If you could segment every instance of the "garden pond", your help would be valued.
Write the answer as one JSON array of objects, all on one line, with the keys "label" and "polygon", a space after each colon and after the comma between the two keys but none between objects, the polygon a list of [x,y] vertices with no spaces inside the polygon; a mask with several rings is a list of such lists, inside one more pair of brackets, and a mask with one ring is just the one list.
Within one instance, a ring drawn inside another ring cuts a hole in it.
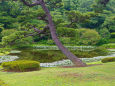
[{"label": "garden pond", "polygon": [[[4,56],[0,56],[0,63],[5,62],[17,60],[33,60],[38,61],[40,62],[40,66],[43,67],[51,67],[62,66],[62,65],[64,66],[73,65],[71,61],[66,58],[64,54],[60,53],[62,52],[58,50],[43,50],[33,49],[29,50],[31,49],[28,49],[24,50],[12,50],[9,55]],[[110,50],[112,53],[106,56],[98,56],[91,58],[87,58],[83,57],[85,58],[80,58],[82,61],[87,63],[90,62],[95,62],[99,61],[103,58],[108,57],[115,57],[115,50],[113,49]]]}]

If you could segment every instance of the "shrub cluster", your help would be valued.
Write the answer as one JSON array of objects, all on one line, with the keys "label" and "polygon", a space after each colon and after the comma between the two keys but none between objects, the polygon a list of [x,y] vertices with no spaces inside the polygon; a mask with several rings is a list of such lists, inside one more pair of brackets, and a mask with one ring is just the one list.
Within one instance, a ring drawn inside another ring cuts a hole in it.
[{"label": "shrub cluster", "polygon": [[111,62],[115,62],[115,57],[108,57],[103,59],[100,61],[104,63]]},{"label": "shrub cluster", "polygon": [[103,47],[108,48],[115,48],[115,43],[108,43],[110,44],[106,44],[102,45]]},{"label": "shrub cluster", "polygon": [[9,50],[11,49],[4,48],[0,48],[0,56],[6,55],[9,54]]},{"label": "shrub cluster", "polygon": [[0,81],[0,86],[9,86],[6,84],[1,80]]},{"label": "shrub cluster", "polygon": [[3,70],[10,71],[17,71],[22,72],[26,71],[39,70],[40,68],[40,63],[36,61],[22,60],[17,61],[5,62],[4,62],[0,65],[5,69]]},{"label": "shrub cluster", "polygon": [[47,44],[49,44],[52,45],[50,44],[54,45],[55,44],[53,40],[49,39],[48,41],[47,39]]}]

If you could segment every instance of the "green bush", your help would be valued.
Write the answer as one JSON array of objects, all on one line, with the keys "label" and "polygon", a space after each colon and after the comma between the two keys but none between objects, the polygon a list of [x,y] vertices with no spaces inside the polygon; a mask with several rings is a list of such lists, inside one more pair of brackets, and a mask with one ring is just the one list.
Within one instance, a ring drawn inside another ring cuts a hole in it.
[{"label": "green bush", "polygon": [[53,40],[49,39],[48,41],[47,39],[47,44],[54,45],[55,44]]},{"label": "green bush", "polygon": [[10,71],[20,71],[21,72],[35,70],[39,70],[40,68],[40,63],[36,61],[22,60],[18,61],[14,61],[8,62],[4,62],[0,65],[5,69],[3,70]]},{"label": "green bush", "polygon": [[1,80],[0,81],[0,86],[9,86],[6,84]]},{"label": "green bush", "polygon": [[70,38],[68,37],[61,37],[60,39],[61,43],[66,44],[71,44]]},{"label": "green bush", "polygon": [[10,50],[11,49],[4,48],[0,48],[0,55],[3,56],[1,54],[5,55],[9,54]]},{"label": "green bush", "polygon": [[115,43],[115,38],[112,38],[110,39],[109,40],[110,43]]},{"label": "green bush", "polygon": [[33,40],[32,36],[28,36],[28,32],[24,31],[16,31],[18,32],[14,32],[13,34],[6,36],[2,37],[2,42],[3,46],[11,46],[20,47],[18,48],[23,47],[30,45],[33,41]]},{"label": "green bush", "polygon": [[110,44],[106,44],[102,45],[103,47],[108,48],[115,48],[115,43],[108,43]]},{"label": "green bush", "polygon": [[109,39],[101,38],[97,43],[96,45],[98,46],[109,43]]},{"label": "green bush", "polygon": [[76,32],[75,29],[71,28],[63,27],[58,27],[57,30],[56,30],[59,37],[75,37],[76,36]]},{"label": "green bush", "polygon": [[109,58],[105,58],[100,61],[104,63],[111,62],[115,62],[115,57],[107,57]]},{"label": "green bush", "polygon": [[15,30],[17,29],[6,29],[1,32],[2,36],[8,36],[17,31]]},{"label": "green bush", "polygon": [[4,47],[3,46],[1,41],[0,44],[0,48]]},{"label": "green bush", "polygon": [[96,30],[89,29],[83,28],[79,29],[78,30],[79,37],[78,35],[79,42],[78,40],[79,44],[80,45],[94,45],[98,43],[101,37],[100,36]]},{"label": "green bush", "polygon": [[91,52],[95,52],[99,55],[97,56],[104,56],[109,54],[109,50],[105,49],[107,48],[101,47],[97,47],[96,49]]},{"label": "green bush", "polygon": [[115,32],[112,32],[111,34],[111,38],[115,38]]},{"label": "green bush", "polygon": [[106,28],[102,28],[104,29],[100,29],[99,32],[100,36],[104,39],[109,39],[111,35],[110,34],[109,30]]}]

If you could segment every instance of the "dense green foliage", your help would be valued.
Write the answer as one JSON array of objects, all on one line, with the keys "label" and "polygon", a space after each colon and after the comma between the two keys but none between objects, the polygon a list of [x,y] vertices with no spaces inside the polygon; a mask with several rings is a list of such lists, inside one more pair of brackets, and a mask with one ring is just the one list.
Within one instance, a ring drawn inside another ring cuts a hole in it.
[{"label": "dense green foliage", "polygon": [[78,30],[79,39],[78,37],[80,43],[83,45],[94,45],[98,43],[100,39],[100,35],[98,34],[99,33],[94,30],[86,29],[82,29]]},{"label": "dense green foliage", "polygon": [[111,62],[115,62],[115,57],[107,57],[109,58],[105,58],[101,60],[103,63]]},{"label": "dense green foliage", "polygon": [[14,61],[8,62],[3,62],[1,65],[5,71],[19,71],[23,72],[26,71],[39,70],[40,68],[40,63],[36,61],[35,61],[22,60],[18,61]]},{"label": "dense green foliage", "polygon": [[113,43],[109,43],[111,44],[106,44],[102,45],[102,47],[109,48],[115,48],[115,44]]},{"label": "dense green foliage", "polygon": [[8,46],[6,45],[12,46],[16,46],[20,47],[21,46],[25,46],[26,44],[26,46],[31,43],[32,43],[33,40],[31,36],[26,37],[27,33],[28,32],[22,31],[17,31],[19,32],[14,32],[13,34],[6,36],[5,35],[2,39],[3,46]]},{"label": "dense green foliage", "polygon": [[2,48],[0,48],[0,56],[9,54],[10,49]]},{"label": "dense green foliage", "polygon": [[115,38],[115,32],[114,32],[112,33],[111,34],[111,38]]},{"label": "dense green foliage", "polygon": [[[75,50],[71,50],[71,52],[77,56],[79,58],[91,58],[96,56],[100,56],[107,55],[108,51],[104,48],[115,48],[115,0],[44,0],[52,16],[56,29],[56,34],[57,34],[60,41],[65,45],[83,45],[87,46],[89,45],[98,46],[102,45],[104,47],[99,47],[93,50],[89,51]],[[0,0],[0,48],[19,48],[23,49],[26,47],[28,48],[32,46],[32,44],[38,45],[38,46],[42,44],[46,46],[47,45],[55,45],[54,42],[51,37],[49,29],[43,33],[39,34],[35,31],[35,27],[38,31],[42,31],[47,24],[47,18],[45,14],[45,13],[40,6],[37,6],[30,8],[26,6],[19,0]],[[115,64],[109,63],[111,64],[100,65],[100,67],[98,66],[85,68],[69,69],[59,68],[56,70],[57,68],[45,69],[38,72],[36,71],[32,73],[33,72],[25,73],[10,73],[9,77],[9,73],[1,72],[0,73],[0,78],[1,78],[6,82],[12,85],[13,86],[32,86],[32,85],[36,86],[40,85],[43,86],[43,85],[47,86],[51,85],[52,86],[67,86],[65,85],[72,86],[76,86],[76,81],[78,85],[79,86],[90,86],[94,85],[103,86],[114,86],[114,80],[115,82],[114,75],[114,66]],[[40,68],[40,62],[52,62],[61,60],[66,59],[65,55],[62,54],[61,51],[57,50],[31,50],[23,51],[19,53],[10,53],[3,49],[0,49],[0,56],[6,54],[19,56],[20,57],[17,61],[5,62],[2,63],[2,68],[3,66],[4,71],[11,71],[21,72],[35,70],[39,70]],[[115,61],[114,57],[110,58],[106,58],[101,61],[103,62],[110,62]],[[8,86],[5,83],[0,80],[0,86]],[[34,3],[33,0],[25,0],[30,3]],[[30,60],[35,60],[39,61],[39,62],[33,61]],[[39,75],[39,77],[37,76],[35,75]],[[31,61],[26,61],[29,60]],[[32,78],[27,78],[30,77]],[[90,79],[90,84],[89,82]]]},{"label": "dense green foliage", "polygon": [[[100,45],[112,42],[113,43],[115,43],[115,35],[114,37],[115,29],[115,7],[114,5],[115,1],[113,0],[108,1],[104,3],[102,3],[104,0],[56,0],[50,0],[52,1],[45,0],[48,7],[52,15],[53,19],[54,22],[57,29],[57,33],[60,39],[60,41],[64,44],[66,44],[71,45],[69,44],[78,45]],[[34,31],[33,26],[41,30],[46,26],[46,22],[40,19],[40,18],[44,19],[45,15],[45,14],[41,7],[40,6],[36,6],[32,8],[27,7],[25,6],[20,2],[16,0],[17,1],[8,1],[10,0],[5,1],[1,0],[3,1],[0,1],[0,39],[2,46],[19,47],[24,47],[24,44],[28,46],[29,45],[33,43],[42,43],[55,44],[51,41],[51,37],[49,31],[47,31],[39,35]],[[82,28],[86,29],[87,31],[83,33],[80,37],[78,32],[82,30]],[[94,32],[94,36],[93,34]]]}]

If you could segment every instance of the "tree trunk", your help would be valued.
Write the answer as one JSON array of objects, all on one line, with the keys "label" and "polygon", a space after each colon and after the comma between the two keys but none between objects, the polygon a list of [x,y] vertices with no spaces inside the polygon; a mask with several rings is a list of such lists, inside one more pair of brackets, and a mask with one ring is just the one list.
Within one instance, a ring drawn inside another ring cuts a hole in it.
[{"label": "tree trunk", "polygon": [[45,4],[44,0],[42,0],[42,1],[41,5],[47,16],[49,24],[50,31],[52,38],[53,39],[55,43],[58,47],[67,57],[69,59],[73,62],[75,66],[82,67],[86,66],[86,64],[84,63],[78,58],[73,54],[66,48],[65,48],[59,40],[56,34],[56,29],[53,22],[52,17],[48,9]]}]

